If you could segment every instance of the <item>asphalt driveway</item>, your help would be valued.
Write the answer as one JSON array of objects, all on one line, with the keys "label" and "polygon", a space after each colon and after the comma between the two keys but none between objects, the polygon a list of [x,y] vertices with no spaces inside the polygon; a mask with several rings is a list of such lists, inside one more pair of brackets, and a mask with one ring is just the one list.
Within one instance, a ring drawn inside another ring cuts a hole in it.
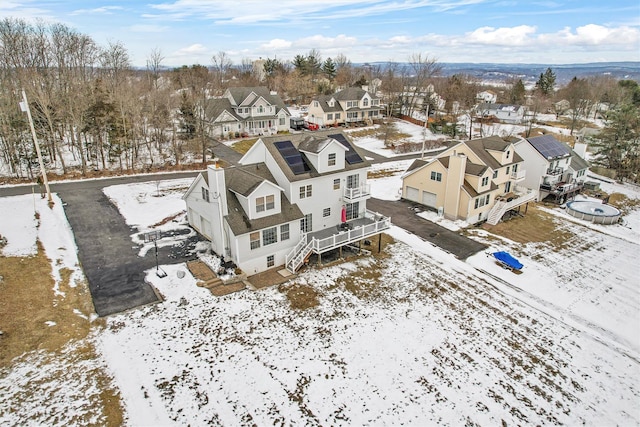
[{"label": "asphalt driveway", "polygon": [[386,216],[391,217],[391,222],[395,225],[406,230],[439,247],[451,253],[459,259],[463,260],[485,249],[487,246],[418,216],[415,213],[412,209],[414,203],[403,201],[389,201],[372,198],[367,201],[367,208]]}]

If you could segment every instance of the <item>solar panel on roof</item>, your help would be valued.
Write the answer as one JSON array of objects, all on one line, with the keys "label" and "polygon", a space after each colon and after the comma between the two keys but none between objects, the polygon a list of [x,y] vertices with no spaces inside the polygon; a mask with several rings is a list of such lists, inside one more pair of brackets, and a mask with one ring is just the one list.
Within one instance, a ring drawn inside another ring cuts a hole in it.
[{"label": "solar panel on roof", "polygon": [[547,158],[551,158],[562,157],[570,154],[568,147],[556,140],[553,136],[547,135],[543,135],[543,136],[531,138],[529,141],[543,156]]},{"label": "solar panel on roof", "polygon": [[273,144],[283,157],[285,161],[295,175],[301,174],[307,172],[311,170],[309,166],[302,156],[300,152],[294,147],[291,141],[280,141]]},{"label": "solar panel on roof", "polygon": [[355,150],[348,140],[341,134],[336,134],[332,135],[328,135],[328,137],[335,139],[349,150],[345,153],[345,159],[349,164],[353,164],[360,163],[364,161],[360,156]]}]

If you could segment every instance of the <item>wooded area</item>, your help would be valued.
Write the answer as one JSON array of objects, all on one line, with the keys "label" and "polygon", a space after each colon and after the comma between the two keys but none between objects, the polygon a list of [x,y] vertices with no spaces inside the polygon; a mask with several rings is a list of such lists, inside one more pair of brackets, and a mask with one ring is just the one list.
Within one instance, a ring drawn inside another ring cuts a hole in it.
[{"label": "wooded area", "polygon": [[[455,100],[461,114],[471,114],[481,84],[469,75],[441,76],[441,67],[435,59],[423,54],[413,54],[405,64],[366,65],[356,66],[344,55],[323,59],[317,50],[298,55],[290,62],[267,58],[259,68],[249,58],[235,65],[223,50],[212,57],[210,66],[194,65],[170,69],[163,66],[161,49],[150,49],[145,70],[132,67],[126,47],[117,41],[101,47],[90,37],[61,24],[29,23],[19,19],[3,19],[0,25],[0,175],[31,180],[37,176],[37,161],[27,119],[18,106],[23,88],[27,94],[37,133],[48,170],[56,173],[85,175],[91,171],[114,170],[131,172],[203,162],[211,155],[203,106],[208,98],[221,95],[228,86],[266,86],[279,94],[287,104],[305,105],[316,95],[333,93],[337,88],[367,85],[381,96],[387,117],[399,111],[409,116],[438,108],[436,101],[427,94],[425,103],[416,103],[428,88],[446,100],[443,114],[452,113]],[[640,92],[637,82],[615,80],[607,77],[575,78],[565,87],[554,90],[555,77],[551,69],[541,75],[535,89],[527,92],[521,79],[513,79],[500,93],[498,102],[524,104],[528,97],[533,115],[555,109],[559,99],[569,101],[567,111],[556,111],[558,115],[570,112],[572,132],[580,120],[601,111],[610,123],[598,144],[601,165],[617,169],[621,176],[638,180],[638,132],[640,128]]]}]

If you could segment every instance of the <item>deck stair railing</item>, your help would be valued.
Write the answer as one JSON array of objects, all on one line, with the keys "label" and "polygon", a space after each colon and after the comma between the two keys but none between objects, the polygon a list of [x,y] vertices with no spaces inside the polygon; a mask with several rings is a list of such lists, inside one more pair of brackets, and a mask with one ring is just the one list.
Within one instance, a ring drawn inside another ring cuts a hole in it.
[{"label": "deck stair railing", "polygon": [[536,199],[536,192],[527,188],[523,193],[519,194],[511,200],[498,200],[489,212],[487,220],[487,224],[492,225],[496,225],[507,211]]}]

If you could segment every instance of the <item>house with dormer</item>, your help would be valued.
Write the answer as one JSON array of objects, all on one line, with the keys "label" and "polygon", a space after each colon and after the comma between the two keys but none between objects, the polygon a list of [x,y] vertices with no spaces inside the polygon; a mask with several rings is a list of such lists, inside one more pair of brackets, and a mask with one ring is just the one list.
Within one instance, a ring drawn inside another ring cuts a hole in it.
[{"label": "house with dormer", "polygon": [[242,135],[268,135],[275,134],[281,131],[288,131],[291,114],[280,97],[274,92],[269,91],[266,87],[235,87],[227,89],[221,98],[212,98],[208,99],[205,106],[206,128],[211,137],[224,139],[238,137]]},{"label": "house with dormer", "polygon": [[211,165],[195,179],[183,197],[186,203],[188,223],[211,242],[213,251],[231,260],[249,275],[273,268],[283,267],[294,273],[312,253],[320,255],[380,233],[390,227],[390,219],[366,209],[366,203],[370,195],[367,174],[369,163],[344,133],[336,130],[318,132],[261,137],[234,167],[222,168]]},{"label": "house with dormer", "polygon": [[535,199],[535,194],[519,186],[526,174],[523,168],[523,160],[515,151],[514,140],[493,136],[489,137],[461,142],[440,153],[437,157],[429,160],[420,159],[413,162],[402,176],[402,198],[425,206],[437,211],[445,217],[452,220],[463,220],[471,224],[486,221],[493,224],[497,223],[507,211],[515,209]]},{"label": "house with dormer", "polygon": [[356,124],[361,123],[370,124],[381,117],[381,103],[379,98],[365,90],[361,88],[351,87],[332,94],[319,96],[310,103],[308,109],[307,121],[318,125],[322,127]]}]

